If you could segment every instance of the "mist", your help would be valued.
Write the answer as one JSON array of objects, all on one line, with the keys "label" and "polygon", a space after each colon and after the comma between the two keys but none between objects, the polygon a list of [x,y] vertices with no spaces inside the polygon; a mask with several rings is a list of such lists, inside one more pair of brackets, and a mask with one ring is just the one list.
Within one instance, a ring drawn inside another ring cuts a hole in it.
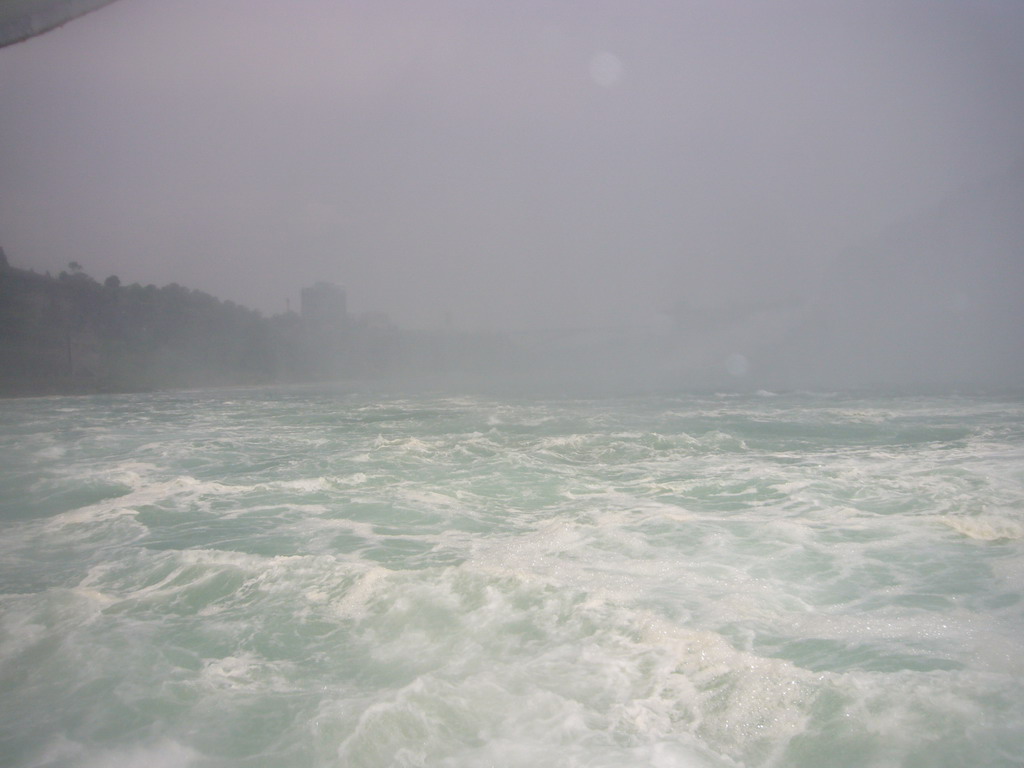
[{"label": "mist", "polygon": [[816,4],[532,2],[503,6],[444,0],[421,7],[398,3],[120,0],[55,31],[0,51],[0,243],[17,266],[56,273],[74,260],[100,280],[190,286],[273,316],[299,307],[300,290],[321,280],[343,286],[353,318],[373,312],[424,340],[442,333],[471,344],[500,333],[504,362],[490,371],[513,382],[542,369],[552,377],[623,385],[783,387],[1013,385],[1024,375],[1024,258],[1024,8],[1014,4],[852,3],[826,7]]}]

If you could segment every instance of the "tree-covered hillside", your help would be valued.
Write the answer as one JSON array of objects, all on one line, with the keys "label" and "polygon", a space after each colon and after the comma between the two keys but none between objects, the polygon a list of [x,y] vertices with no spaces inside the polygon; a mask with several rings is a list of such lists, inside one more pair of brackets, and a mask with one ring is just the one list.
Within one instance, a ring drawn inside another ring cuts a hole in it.
[{"label": "tree-covered hillside", "polygon": [[316,306],[267,318],[255,311],[179,285],[122,285],[114,275],[99,283],[74,262],[56,277],[12,267],[0,248],[0,396],[46,394],[143,391],[153,389],[283,382],[392,378],[404,381],[430,381],[452,375],[478,374],[499,368],[511,359],[509,342],[500,335],[445,332],[423,333],[398,330],[377,312],[354,318],[344,311],[324,315]]},{"label": "tree-covered hillside", "polygon": [[57,278],[11,267],[0,250],[0,394],[139,390],[152,388],[269,381],[282,363],[274,352],[273,325],[254,311],[175,284],[162,287],[123,284],[113,275],[100,284],[73,262]]}]

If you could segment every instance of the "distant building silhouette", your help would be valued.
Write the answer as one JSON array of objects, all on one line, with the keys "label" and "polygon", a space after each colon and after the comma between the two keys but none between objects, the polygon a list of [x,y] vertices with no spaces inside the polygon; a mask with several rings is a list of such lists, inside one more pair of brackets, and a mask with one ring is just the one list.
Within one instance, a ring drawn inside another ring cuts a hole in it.
[{"label": "distant building silhouette", "polygon": [[312,286],[301,289],[300,315],[307,329],[315,333],[321,333],[342,330],[348,326],[349,321],[345,291],[338,285],[326,282],[318,282]]}]

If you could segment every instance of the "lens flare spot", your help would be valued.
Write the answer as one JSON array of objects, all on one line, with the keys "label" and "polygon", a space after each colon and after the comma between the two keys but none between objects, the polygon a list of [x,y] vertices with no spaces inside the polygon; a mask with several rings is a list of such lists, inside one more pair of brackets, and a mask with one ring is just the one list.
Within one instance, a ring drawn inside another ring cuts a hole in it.
[{"label": "lens flare spot", "polygon": [[605,87],[611,87],[616,85],[621,81],[623,74],[623,65],[621,60],[611,52],[601,51],[592,56],[589,66],[590,76],[596,84]]}]

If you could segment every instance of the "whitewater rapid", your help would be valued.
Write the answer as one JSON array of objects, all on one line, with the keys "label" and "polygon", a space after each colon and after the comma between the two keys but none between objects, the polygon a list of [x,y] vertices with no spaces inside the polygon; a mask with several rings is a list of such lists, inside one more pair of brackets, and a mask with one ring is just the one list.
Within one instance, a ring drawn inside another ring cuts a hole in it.
[{"label": "whitewater rapid", "polygon": [[1024,402],[1019,398],[760,393],[594,399],[404,396],[299,387],[0,401],[0,755],[5,766],[74,766],[1019,766],[1024,760]]}]

